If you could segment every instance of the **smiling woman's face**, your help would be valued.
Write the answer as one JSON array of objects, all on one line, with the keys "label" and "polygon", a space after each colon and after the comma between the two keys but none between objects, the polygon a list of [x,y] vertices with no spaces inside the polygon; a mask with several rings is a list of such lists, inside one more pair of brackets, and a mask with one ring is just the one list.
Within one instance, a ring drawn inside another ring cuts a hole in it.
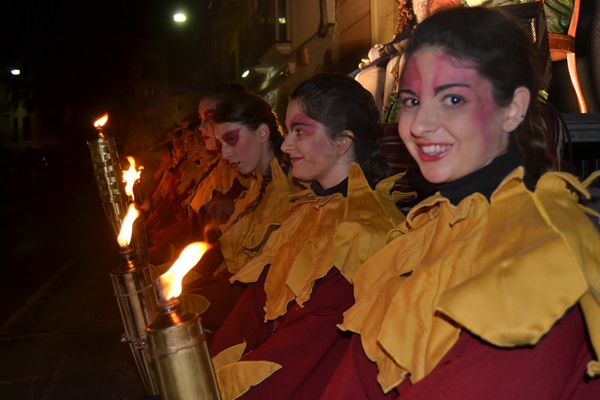
[{"label": "smiling woman's face", "polygon": [[493,99],[491,83],[472,68],[458,61],[439,49],[428,47],[417,51],[407,62],[400,85],[400,93],[402,105],[398,126],[399,134],[411,155],[416,160],[424,177],[432,183],[442,183],[456,180],[478,170],[506,151],[509,141],[509,135],[502,130],[506,109],[498,107]]},{"label": "smiling woman's face", "polygon": [[334,144],[327,134],[325,126],[319,122],[312,119],[306,115],[298,101],[291,101],[287,107],[286,122],[288,133],[280,149],[290,156],[293,176],[299,179],[308,181],[315,180],[324,188],[335,186],[347,177],[348,173],[347,165],[338,163],[340,158]]}]

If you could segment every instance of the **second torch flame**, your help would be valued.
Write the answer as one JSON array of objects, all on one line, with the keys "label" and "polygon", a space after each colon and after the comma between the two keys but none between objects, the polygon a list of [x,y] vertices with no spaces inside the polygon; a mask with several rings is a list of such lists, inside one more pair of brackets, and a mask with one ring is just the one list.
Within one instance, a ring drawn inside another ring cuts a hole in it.
[{"label": "second torch flame", "polygon": [[128,211],[123,221],[122,226],[117,239],[119,244],[121,248],[126,249],[131,241],[133,226],[134,221],[138,218],[140,214],[133,203],[129,205]]},{"label": "second torch flame", "polygon": [[177,297],[182,293],[182,281],[185,275],[197,264],[208,248],[207,244],[203,242],[194,242],[184,248],[179,257],[173,264],[169,270],[160,276],[158,280],[160,293],[159,293],[162,299],[167,300]]},{"label": "second torch flame", "polygon": [[131,156],[127,156],[127,160],[129,161],[130,166],[128,170],[124,171],[123,176],[123,180],[126,184],[125,188],[126,194],[134,200],[135,200],[134,195],[134,191],[133,189],[135,182],[139,180],[141,176],[141,172],[144,167],[142,166],[136,167],[135,159]]}]

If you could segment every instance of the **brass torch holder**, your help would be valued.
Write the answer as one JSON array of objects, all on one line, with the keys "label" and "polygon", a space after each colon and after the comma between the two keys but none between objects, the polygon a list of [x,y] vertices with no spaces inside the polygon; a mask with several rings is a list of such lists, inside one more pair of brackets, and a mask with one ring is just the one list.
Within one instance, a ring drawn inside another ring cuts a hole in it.
[{"label": "brass torch holder", "polygon": [[[123,178],[123,173],[120,162],[115,141],[113,137],[104,137],[87,142],[100,197],[105,213],[112,228],[115,233],[115,238],[119,235],[123,221],[128,211],[129,199],[126,193]],[[148,262],[147,241],[147,237],[144,224],[144,219],[140,216],[133,225],[133,231],[130,248],[134,250],[137,259]]]},{"label": "brass torch holder", "polygon": [[161,399],[166,400],[176,400],[193,399],[198,400],[211,399],[220,400],[220,394],[213,365],[209,353],[206,341],[206,334],[202,327],[200,320],[197,314],[184,313],[180,310],[176,299],[159,302],[159,312],[157,318],[147,327],[148,351],[152,361],[151,365],[159,383]]},{"label": "brass torch holder", "polygon": [[106,137],[87,142],[90,154],[94,172],[101,200],[108,219],[116,235],[118,235],[121,229],[122,222],[127,212],[128,204],[128,196],[126,195],[122,170],[114,138],[110,137]]},{"label": "brass torch holder", "polygon": [[156,317],[157,303],[155,292],[152,287],[152,281],[147,263],[129,258],[132,252],[123,253],[123,259],[119,267],[110,274],[125,330],[121,340],[129,344],[135,361],[148,395],[158,395],[158,386],[150,368],[146,349],[147,345],[146,332],[146,326]]},{"label": "brass torch holder", "polygon": [[132,235],[131,242],[129,246],[133,251],[135,255],[136,259],[148,263],[149,262],[148,253],[148,248],[147,233],[145,227],[145,219],[142,213],[134,222],[132,228]]}]

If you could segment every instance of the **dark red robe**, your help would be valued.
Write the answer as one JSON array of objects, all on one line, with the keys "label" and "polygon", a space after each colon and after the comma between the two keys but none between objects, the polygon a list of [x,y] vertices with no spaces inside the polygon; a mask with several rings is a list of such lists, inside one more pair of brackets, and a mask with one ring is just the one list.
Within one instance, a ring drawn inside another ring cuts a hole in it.
[{"label": "dark red robe", "polygon": [[317,399],[327,384],[346,350],[350,340],[349,334],[339,331],[335,326],[342,321],[342,313],[353,304],[352,286],[340,273],[337,268],[332,268],[325,277],[316,281],[310,298],[301,308],[294,302],[290,303],[287,314],[272,321],[264,322],[265,314],[263,307],[266,302],[264,287],[268,268],[265,268],[257,282],[249,284],[244,294],[222,326],[211,343],[210,350],[212,357],[228,347],[247,341],[246,352],[240,361],[267,360],[280,364],[283,368],[244,394],[241,399]]},{"label": "dark red robe", "polygon": [[479,400],[483,399],[506,400],[528,399],[543,400],[587,400],[600,399],[600,379],[592,380],[586,377],[586,365],[592,358],[593,350],[589,341],[580,308],[575,305],[548,333],[537,345],[531,347],[511,348],[498,348],[482,341],[467,331],[462,332],[459,339],[429,375],[413,385],[408,377],[395,390],[385,396],[376,381],[377,365],[366,358],[358,335],[353,335],[352,344],[321,399],[390,399],[398,398],[404,400]]}]

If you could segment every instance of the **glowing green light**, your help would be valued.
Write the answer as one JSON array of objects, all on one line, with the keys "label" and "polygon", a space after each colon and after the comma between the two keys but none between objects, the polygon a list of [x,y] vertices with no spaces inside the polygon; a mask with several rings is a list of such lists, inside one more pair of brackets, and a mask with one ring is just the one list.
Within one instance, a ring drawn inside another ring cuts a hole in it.
[{"label": "glowing green light", "polygon": [[182,23],[186,21],[187,19],[186,15],[182,13],[176,13],[175,15],[174,13],[173,19],[175,22]]}]

